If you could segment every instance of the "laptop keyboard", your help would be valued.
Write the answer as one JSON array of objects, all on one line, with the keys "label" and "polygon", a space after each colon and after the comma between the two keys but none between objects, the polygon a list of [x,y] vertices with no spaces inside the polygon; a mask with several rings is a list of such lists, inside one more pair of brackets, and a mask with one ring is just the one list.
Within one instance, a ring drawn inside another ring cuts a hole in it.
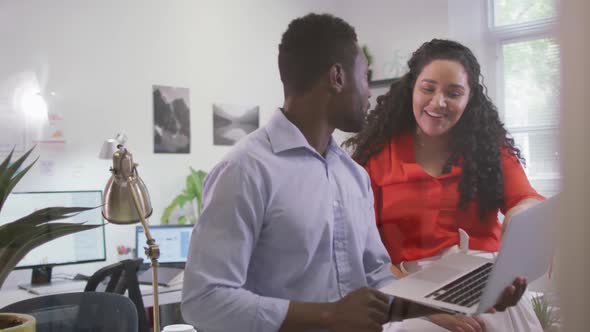
[{"label": "laptop keyboard", "polygon": [[458,305],[466,307],[470,307],[479,302],[481,295],[492,270],[493,263],[490,262],[485,264],[456,280],[455,280],[439,289],[426,296],[428,298],[444,302]]}]

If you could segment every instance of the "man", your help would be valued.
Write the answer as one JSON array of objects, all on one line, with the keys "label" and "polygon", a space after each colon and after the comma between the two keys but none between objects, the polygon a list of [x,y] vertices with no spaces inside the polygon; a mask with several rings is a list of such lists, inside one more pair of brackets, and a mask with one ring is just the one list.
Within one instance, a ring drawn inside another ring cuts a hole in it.
[{"label": "man", "polygon": [[[373,199],[368,176],[330,137],[335,128],[354,133],[362,129],[370,95],[367,79],[367,62],[358,45],[355,30],[341,19],[328,15],[310,14],[291,22],[279,46],[279,68],[285,96],[283,108],[276,111],[268,124],[240,141],[228,155],[211,171],[204,184],[203,212],[193,233],[185,273],[182,308],[183,318],[205,332],[226,331],[302,331],[312,329],[336,331],[382,331],[382,325],[390,320],[389,297],[375,289],[393,281],[388,255],[381,242],[374,219]],[[480,321],[467,317],[457,318],[447,315],[435,315],[431,321],[448,328],[458,325],[468,331],[481,329]]]}]

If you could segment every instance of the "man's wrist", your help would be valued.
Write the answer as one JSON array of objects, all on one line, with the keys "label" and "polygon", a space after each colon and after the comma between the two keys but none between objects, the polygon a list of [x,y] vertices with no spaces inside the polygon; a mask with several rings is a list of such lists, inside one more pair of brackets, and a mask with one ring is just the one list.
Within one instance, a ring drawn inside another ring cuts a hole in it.
[{"label": "man's wrist", "polygon": [[325,303],[321,305],[321,308],[319,318],[319,323],[321,327],[321,328],[325,328],[328,329],[332,327],[334,323],[335,319],[335,313],[334,306],[335,308],[335,303]]}]

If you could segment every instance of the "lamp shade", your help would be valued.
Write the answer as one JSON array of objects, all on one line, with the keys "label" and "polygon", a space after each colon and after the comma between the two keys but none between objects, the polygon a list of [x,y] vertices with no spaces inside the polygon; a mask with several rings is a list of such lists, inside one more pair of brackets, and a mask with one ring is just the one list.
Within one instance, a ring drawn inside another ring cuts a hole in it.
[{"label": "lamp shade", "polygon": [[[103,215],[106,220],[115,224],[132,224],[140,221],[139,212],[143,218],[148,218],[153,212],[148,191],[144,183],[137,173],[136,164],[133,163],[132,155],[125,148],[121,148],[112,155],[113,160],[112,175],[108,181],[104,191],[104,198]],[[134,202],[134,195],[137,200],[137,207]]]},{"label": "lamp shade", "polygon": [[110,159],[112,158],[114,153],[118,150],[118,146],[120,143],[115,139],[107,139],[103,144],[100,151],[99,156],[100,159]]},{"label": "lamp shade", "polygon": [[119,148],[119,147],[124,146],[127,140],[127,136],[123,133],[118,133],[115,138],[112,138],[105,141],[102,146],[99,155],[99,159],[112,159],[113,155]]}]

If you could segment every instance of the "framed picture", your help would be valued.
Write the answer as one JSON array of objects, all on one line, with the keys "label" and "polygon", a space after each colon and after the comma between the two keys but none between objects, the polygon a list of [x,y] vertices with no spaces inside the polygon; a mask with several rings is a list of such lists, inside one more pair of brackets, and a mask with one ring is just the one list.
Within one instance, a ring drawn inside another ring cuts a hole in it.
[{"label": "framed picture", "polygon": [[371,48],[367,45],[363,45],[362,49],[369,65],[369,87],[374,88],[389,87],[393,82],[404,74],[407,70],[407,61],[412,53],[404,52],[398,49],[394,50],[386,50],[379,48]]},{"label": "framed picture", "polygon": [[190,140],[191,136],[190,129],[190,111],[189,90],[188,88],[153,85],[153,96],[154,126],[153,130],[154,138],[154,153],[190,153]]},{"label": "framed picture", "polygon": [[233,145],[239,140],[255,130],[259,127],[259,106],[245,106],[226,104],[221,104],[217,103],[213,105],[213,139],[214,145]]},{"label": "framed picture", "polygon": [[369,81],[369,87],[372,88],[381,88],[385,87],[389,88],[390,85],[394,82],[400,78],[391,78],[389,79],[384,79]]}]

